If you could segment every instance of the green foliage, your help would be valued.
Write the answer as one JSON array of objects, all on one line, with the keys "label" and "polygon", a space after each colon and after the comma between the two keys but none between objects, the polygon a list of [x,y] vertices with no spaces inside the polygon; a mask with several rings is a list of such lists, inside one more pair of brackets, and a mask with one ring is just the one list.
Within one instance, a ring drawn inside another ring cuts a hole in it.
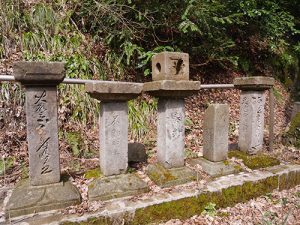
[{"label": "green foliage", "polygon": [[0,159],[0,176],[4,175],[6,172],[7,171],[13,167],[14,165],[15,160],[14,157],[10,157],[6,158]]},{"label": "green foliage", "polygon": [[209,202],[204,208],[204,209],[201,214],[204,215],[215,216],[217,214],[216,205],[215,203]]}]

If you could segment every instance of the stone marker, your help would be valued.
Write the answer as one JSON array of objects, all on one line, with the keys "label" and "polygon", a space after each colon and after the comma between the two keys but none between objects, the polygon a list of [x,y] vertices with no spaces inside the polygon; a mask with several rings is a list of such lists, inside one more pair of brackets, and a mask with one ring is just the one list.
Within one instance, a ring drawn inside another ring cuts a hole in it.
[{"label": "stone marker", "polygon": [[291,118],[295,117],[295,116],[299,111],[300,113],[300,102],[295,102],[293,106],[293,109]]},{"label": "stone marker", "polygon": [[19,62],[14,65],[14,72],[15,80],[20,82],[26,87],[26,109],[27,131],[27,137],[29,153],[29,172],[31,185],[43,185],[60,182],[60,167],[59,160],[58,137],[57,104],[57,86],[65,77],[64,63],[25,62]]},{"label": "stone marker", "polygon": [[189,63],[188,54],[184,53],[164,52],[153,56],[152,61],[152,76],[153,82],[144,83],[144,91],[149,93],[151,95],[159,98],[158,103],[157,149],[158,162],[166,168],[180,167],[184,166],[184,141],[185,133],[184,122],[185,118],[184,109],[184,98],[200,90],[200,82],[196,81],[189,81]]},{"label": "stone marker", "polygon": [[141,93],[143,85],[136,83],[97,81],[86,84],[86,91],[94,98],[101,101],[100,108],[99,130],[100,134],[100,166],[102,173],[106,176],[117,175],[126,172],[128,164],[128,108],[127,101],[136,97]]},{"label": "stone marker", "polygon": [[255,154],[262,149],[263,145],[264,116],[265,94],[265,90],[270,89],[274,84],[274,79],[270,77],[245,77],[241,78],[235,78],[234,83],[235,87],[242,90],[240,100],[240,113],[239,136],[239,149],[250,154]]},{"label": "stone marker", "polygon": [[76,187],[70,181],[61,181],[60,174],[58,139],[57,102],[57,85],[64,79],[65,75],[64,64],[55,62],[50,63],[42,62],[16,62],[13,67],[15,80],[20,82],[25,86],[27,131],[27,135],[29,154],[29,180],[20,181],[13,191],[6,208],[6,217],[13,217],[33,213],[62,208],[79,203],[81,199],[80,194]]},{"label": "stone marker", "polygon": [[215,162],[225,160],[227,159],[228,145],[228,139],[229,117],[229,108],[227,104],[212,104],[206,109],[204,118],[203,139],[203,157],[211,161]]}]

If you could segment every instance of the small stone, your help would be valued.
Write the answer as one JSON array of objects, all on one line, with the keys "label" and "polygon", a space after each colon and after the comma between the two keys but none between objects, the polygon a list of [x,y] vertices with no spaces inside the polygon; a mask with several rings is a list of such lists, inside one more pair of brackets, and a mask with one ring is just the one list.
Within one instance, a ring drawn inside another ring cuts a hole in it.
[{"label": "small stone", "polygon": [[146,152],[145,147],[143,144],[134,142],[136,143],[129,143],[128,146],[128,162],[145,162],[147,160],[147,156]]},{"label": "small stone", "polygon": [[293,106],[293,109],[291,118],[293,118],[297,115],[296,114],[300,112],[300,102],[295,102]]},{"label": "small stone", "polygon": [[212,104],[206,109],[204,118],[203,139],[204,140],[203,147],[203,157],[211,161],[215,162],[225,160],[227,159],[228,145],[228,139],[229,117],[229,108],[227,104]]}]

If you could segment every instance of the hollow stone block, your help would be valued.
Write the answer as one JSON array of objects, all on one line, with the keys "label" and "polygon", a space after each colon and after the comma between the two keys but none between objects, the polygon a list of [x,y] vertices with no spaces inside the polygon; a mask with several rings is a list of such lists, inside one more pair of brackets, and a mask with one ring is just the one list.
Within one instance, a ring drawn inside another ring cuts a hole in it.
[{"label": "hollow stone block", "polygon": [[102,173],[106,176],[121,174],[126,172],[128,164],[128,107],[127,102],[101,102],[100,107],[100,165]]},{"label": "hollow stone block", "polygon": [[203,154],[204,158],[214,162],[222,161],[227,159],[228,145],[228,139],[229,117],[229,108],[227,104],[212,104],[206,109],[204,119],[204,130],[203,137],[204,141],[203,146]]},{"label": "hollow stone block", "polygon": [[240,114],[239,137],[239,146],[240,150],[246,152],[250,154],[254,154],[261,150],[263,146],[263,141],[264,119],[264,110],[265,98],[264,91],[243,91],[242,89],[240,100]]},{"label": "hollow stone block", "polygon": [[184,99],[159,99],[158,104],[158,138],[157,142],[158,148],[157,152],[158,156],[158,161],[166,168],[180,167],[184,165],[184,134],[185,130],[184,123],[185,116],[184,111]]}]

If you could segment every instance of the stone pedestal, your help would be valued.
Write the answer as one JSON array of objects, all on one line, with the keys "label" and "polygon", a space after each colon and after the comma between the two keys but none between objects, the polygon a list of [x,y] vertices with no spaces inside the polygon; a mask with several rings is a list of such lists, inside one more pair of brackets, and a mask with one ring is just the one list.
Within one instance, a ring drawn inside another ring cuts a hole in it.
[{"label": "stone pedestal", "polygon": [[235,87],[241,90],[240,105],[240,113],[239,136],[239,149],[250,154],[255,154],[262,149],[263,145],[264,119],[265,90],[270,89],[274,83],[274,79],[269,77],[246,77],[244,78],[235,78],[234,83]]},{"label": "stone pedestal", "polygon": [[27,132],[27,136],[29,153],[29,181],[25,182],[21,181],[14,190],[8,204],[6,212],[7,216],[16,216],[66,207],[80,202],[80,194],[74,186],[69,182],[61,181],[60,172],[58,138],[57,93],[57,85],[65,78],[64,63],[28,62],[19,62],[14,64],[14,74],[15,80],[20,82],[25,85]]},{"label": "stone pedestal", "polygon": [[95,81],[94,83],[86,83],[86,91],[94,98],[101,101],[100,106],[99,130],[100,134],[100,166],[102,173],[106,176],[117,175],[126,172],[128,164],[128,110],[127,101],[136,97],[141,93],[143,85],[136,83]]},{"label": "stone pedestal", "polygon": [[227,104],[212,104],[206,109],[204,118],[203,139],[204,140],[203,145],[203,157],[210,161],[215,162],[221,161],[227,159],[228,147],[228,139],[229,117],[229,108]]},{"label": "stone pedestal", "polygon": [[185,119],[184,108],[184,98],[200,90],[200,82],[196,81],[189,81],[189,65],[188,54],[182,53],[164,52],[154,56],[152,59],[152,76],[153,82],[144,83],[144,91],[149,93],[151,95],[159,98],[158,103],[158,122],[157,131],[158,135],[157,140],[157,154],[159,163],[166,168],[175,168],[184,166],[184,141],[185,133],[184,123]]}]

